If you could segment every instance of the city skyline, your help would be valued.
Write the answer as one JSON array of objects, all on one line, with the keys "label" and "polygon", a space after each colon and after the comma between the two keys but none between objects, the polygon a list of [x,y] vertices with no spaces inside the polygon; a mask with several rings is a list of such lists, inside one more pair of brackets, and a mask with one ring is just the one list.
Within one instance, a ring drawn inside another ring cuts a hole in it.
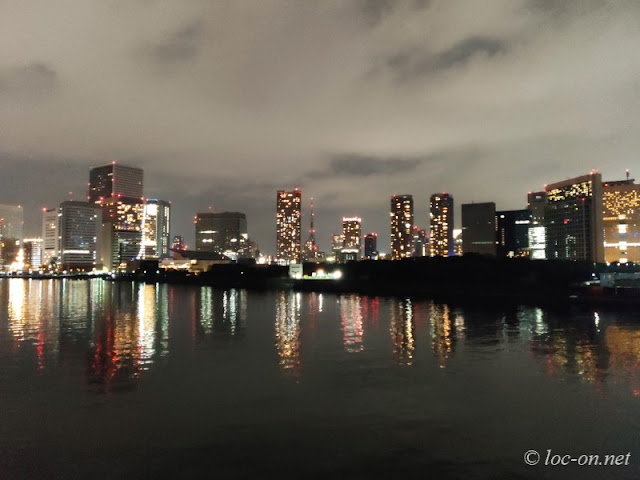
[{"label": "city skyline", "polygon": [[[147,195],[173,201],[174,232],[193,244],[191,217],[200,210],[246,212],[250,234],[264,251],[275,252],[270,199],[274,190],[299,188],[316,199],[316,231],[333,232],[336,219],[353,214],[362,217],[364,231],[386,232],[387,198],[398,191],[414,194],[416,225],[427,225],[428,195],[441,191],[451,192],[457,204],[492,201],[502,210],[524,209],[523,192],[541,190],[543,184],[597,168],[605,173],[605,179],[620,179],[638,155],[640,118],[635,82],[640,66],[636,53],[638,5],[630,2],[485,1],[481,8],[470,9],[465,2],[376,1],[276,3],[244,2],[104,5],[100,2],[51,6],[10,1],[1,20],[0,88],[2,147],[0,154],[0,203],[25,206],[26,236],[39,235],[39,211],[69,199],[84,200],[87,169],[113,161],[144,168]],[[317,235],[320,250],[329,251],[329,234]],[[387,235],[381,235],[379,249],[389,251]],[[460,228],[460,210],[456,206],[455,227]],[[487,185],[496,185],[496,194],[487,194]],[[236,34],[249,29],[253,36]]]}]

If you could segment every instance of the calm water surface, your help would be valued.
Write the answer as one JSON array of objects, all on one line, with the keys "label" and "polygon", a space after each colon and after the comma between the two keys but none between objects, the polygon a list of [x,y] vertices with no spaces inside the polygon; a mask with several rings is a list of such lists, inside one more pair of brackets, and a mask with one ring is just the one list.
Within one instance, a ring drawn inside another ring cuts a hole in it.
[{"label": "calm water surface", "polygon": [[[268,478],[396,478],[404,474],[443,479],[640,478],[640,313],[575,309],[551,311],[529,307],[468,307],[402,299],[287,292],[257,292],[178,286],[91,281],[2,279],[0,289],[0,479],[43,478]],[[629,466],[526,466],[522,457],[529,449],[570,455],[631,453]]]}]

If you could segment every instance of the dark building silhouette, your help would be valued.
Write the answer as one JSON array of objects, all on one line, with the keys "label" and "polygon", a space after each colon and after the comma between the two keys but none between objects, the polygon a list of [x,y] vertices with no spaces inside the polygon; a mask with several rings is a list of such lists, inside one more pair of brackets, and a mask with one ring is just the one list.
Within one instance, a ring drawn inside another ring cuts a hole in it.
[{"label": "dark building silhouette", "polygon": [[195,227],[196,251],[208,251],[232,256],[245,257],[248,252],[248,240],[246,214],[238,212],[208,212],[196,214]]},{"label": "dark building silhouette", "polygon": [[377,240],[377,233],[371,233],[364,236],[364,255],[365,259],[378,259]]},{"label": "dark building silhouette", "polygon": [[462,230],[463,250],[464,254],[473,253],[496,256],[496,214],[495,203],[491,202],[484,203],[462,204]]},{"label": "dark building silhouette", "polygon": [[529,256],[529,230],[531,222],[531,213],[528,209],[520,210],[500,211],[496,212],[497,236],[497,256],[502,257],[525,257]]},{"label": "dark building silhouette", "polygon": [[100,202],[111,197],[130,197],[140,199],[143,195],[143,169],[139,168],[121,165],[114,162],[113,163],[98,167],[93,167],[90,172],[88,200],[93,203]]}]

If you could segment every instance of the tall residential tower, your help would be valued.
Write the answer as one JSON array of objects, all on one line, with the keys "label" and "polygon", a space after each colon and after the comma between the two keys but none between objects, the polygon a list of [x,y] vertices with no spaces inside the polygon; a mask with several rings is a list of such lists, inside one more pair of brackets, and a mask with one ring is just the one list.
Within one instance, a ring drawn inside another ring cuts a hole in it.
[{"label": "tall residential tower", "polygon": [[277,259],[285,263],[300,263],[302,254],[301,237],[301,190],[295,189],[289,192],[282,190],[277,191],[276,216],[276,220],[277,236],[276,240],[277,252]]}]

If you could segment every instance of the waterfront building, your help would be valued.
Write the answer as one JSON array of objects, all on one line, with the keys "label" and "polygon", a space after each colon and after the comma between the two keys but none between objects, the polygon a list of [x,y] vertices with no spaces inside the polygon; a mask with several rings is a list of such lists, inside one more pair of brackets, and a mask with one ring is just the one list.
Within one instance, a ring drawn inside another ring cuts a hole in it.
[{"label": "waterfront building", "polygon": [[118,196],[105,199],[97,204],[101,206],[102,218],[102,224],[100,238],[99,264],[111,271],[126,268],[126,263],[144,257],[143,234],[143,228],[145,212],[145,199]]},{"label": "waterfront building", "polygon": [[437,193],[430,196],[430,222],[429,245],[429,256],[450,256],[454,255],[454,239],[453,235],[454,217],[454,200],[452,196],[447,193]]},{"label": "waterfront building", "polygon": [[403,258],[407,258],[412,256],[413,239],[413,196],[404,194],[406,195],[395,195],[391,196],[390,209],[391,241],[391,256],[392,260],[397,260]]},{"label": "waterfront building", "polygon": [[42,265],[47,267],[53,264],[57,264],[59,260],[59,245],[60,241],[59,236],[59,208],[43,208],[42,229],[42,257],[41,261]]},{"label": "waterfront building", "polygon": [[497,238],[497,257],[529,257],[529,233],[531,221],[531,212],[527,209],[520,210],[500,211],[496,212]]},{"label": "waterfront building", "polygon": [[530,213],[530,222],[528,236],[529,250],[531,259],[546,259],[546,232],[544,218],[544,213],[546,202],[546,193],[543,191],[539,192],[528,192],[528,209]]},{"label": "waterfront building", "polygon": [[364,236],[364,258],[371,260],[378,260],[377,240],[377,236],[378,237],[377,233],[370,233]]},{"label": "waterfront building", "polygon": [[545,189],[546,199],[544,214],[546,231],[546,258],[551,259],[574,260],[597,262],[604,262],[603,193],[602,181],[600,173],[594,171],[590,174],[547,185]]},{"label": "waterfront building", "polygon": [[196,251],[205,251],[223,254],[235,260],[238,258],[244,258],[249,256],[249,249],[246,214],[238,212],[208,212],[204,213],[198,213],[195,218],[195,231]]},{"label": "waterfront building", "polygon": [[42,253],[43,239],[39,238],[30,238],[28,239],[24,239],[23,243],[24,257],[24,265],[26,269],[39,269],[42,265]]},{"label": "waterfront building", "polygon": [[302,254],[301,235],[301,192],[298,188],[290,192],[282,190],[277,191],[276,212],[276,224],[277,236],[276,241],[277,253],[276,253],[278,261],[285,263],[300,263]]},{"label": "waterfront building", "polygon": [[473,253],[496,256],[496,214],[495,203],[491,202],[462,204],[462,234],[463,250],[465,254],[469,253]]},{"label": "waterfront building", "polygon": [[143,249],[141,258],[145,259],[162,258],[169,258],[170,220],[171,203],[166,201],[154,199],[147,199],[144,205],[144,209],[142,231],[142,241]]},{"label": "waterfront building", "polygon": [[603,216],[604,238],[604,256],[607,263],[620,262],[618,263],[640,262],[640,185],[636,185],[633,179],[629,179],[627,174],[627,180],[604,182],[603,187]]},{"label": "waterfront building", "polygon": [[101,203],[108,198],[122,196],[120,197],[141,198],[143,195],[143,169],[123,165],[113,162],[106,165],[95,167],[90,170],[88,201],[94,203]]},{"label": "waterfront building", "polygon": [[359,260],[361,253],[361,218],[357,217],[343,217],[342,239],[343,243],[340,252],[340,260],[343,262],[353,260]]},{"label": "waterfront building", "polygon": [[95,268],[97,260],[97,246],[101,212],[99,207],[89,202],[65,201],[60,204],[59,211],[60,261],[61,268],[65,270],[73,269],[88,270]]}]

